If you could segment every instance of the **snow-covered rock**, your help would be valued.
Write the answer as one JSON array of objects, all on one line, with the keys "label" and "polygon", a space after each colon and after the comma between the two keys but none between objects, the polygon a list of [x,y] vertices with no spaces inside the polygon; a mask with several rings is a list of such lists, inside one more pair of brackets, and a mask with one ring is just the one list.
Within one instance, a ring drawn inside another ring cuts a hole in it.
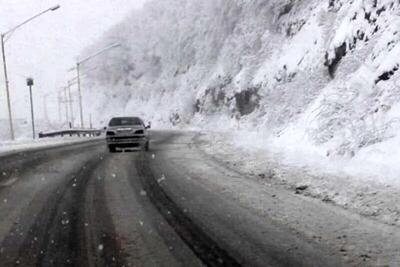
[{"label": "snow-covered rock", "polygon": [[238,129],[261,132],[264,137],[285,148],[289,146],[307,148],[327,157],[354,157],[364,149],[391,147],[390,142],[399,143],[400,90],[398,85],[400,56],[400,3],[395,0],[270,0],[204,0],[200,1],[178,0],[148,1],[143,10],[133,12],[125,21],[111,29],[109,33],[85,52],[92,52],[110,43],[121,42],[123,46],[84,66],[88,69],[98,66],[96,70],[89,73],[89,96],[101,100],[86,104],[98,111],[98,120],[104,120],[104,115],[127,114],[138,114],[161,125],[192,126],[225,130]]}]

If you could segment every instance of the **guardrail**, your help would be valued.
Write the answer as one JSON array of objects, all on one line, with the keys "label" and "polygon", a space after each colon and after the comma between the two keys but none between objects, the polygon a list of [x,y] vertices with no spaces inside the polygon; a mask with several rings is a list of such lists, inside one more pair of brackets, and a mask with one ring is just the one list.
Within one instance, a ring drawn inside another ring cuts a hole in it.
[{"label": "guardrail", "polygon": [[90,129],[86,130],[78,129],[70,129],[68,130],[56,131],[52,132],[44,133],[43,132],[39,133],[39,138],[58,137],[58,136],[62,137],[67,136],[76,136],[80,137],[93,136],[100,136],[103,131],[101,130],[96,130]]}]

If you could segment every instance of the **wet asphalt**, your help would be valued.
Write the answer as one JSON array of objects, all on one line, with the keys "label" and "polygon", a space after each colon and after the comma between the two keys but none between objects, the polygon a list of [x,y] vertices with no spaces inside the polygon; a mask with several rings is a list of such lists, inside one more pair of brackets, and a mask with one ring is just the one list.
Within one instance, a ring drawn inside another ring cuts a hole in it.
[{"label": "wet asphalt", "polygon": [[204,161],[208,168],[199,173],[187,167],[200,159],[190,155],[197,152],[189,151],[194,139],[183,138],[179,132],[153,131],[150,152],[133,151],[109,153],[103,140],[98,139],[78,144],[47,149],[39,149],[0,157],[0,266],[345,266],[343,259],[323,245],[294,234],[293,229],[261,217],[240,205],[240,200],[228,199],[204,186],[198,176],[207,174],[220,175],[221,179],[230,179],[224,172]]}]

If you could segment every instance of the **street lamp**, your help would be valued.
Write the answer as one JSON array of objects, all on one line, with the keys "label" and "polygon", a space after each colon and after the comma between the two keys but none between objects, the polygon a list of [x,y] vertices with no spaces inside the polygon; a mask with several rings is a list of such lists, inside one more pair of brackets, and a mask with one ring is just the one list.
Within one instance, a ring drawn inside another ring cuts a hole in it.
[{"label": "street lamp", "polygon": [[68,106],[69,102],[67,90],[67,87],[63,86],[65,87],[61,87],[59,93],[59,113],[61,118],[61,104],[64,104],[65,110],[65,114],[66,124],[68,128],[70,124],[69,114],[69,110]]},{"label": "street lamp", "polygon": [[50,11],[54,11],[60,8],[60,5],[56,5],[39,13],[36,15],[24,21],[16,26],[5,32],[0,34],[1,43],[2,57],[4,73],[5,83],[7,102],[9,121],[10,134],[11,140],[14,140],[15,138],[13,123],[11,105],[9,86],[9,82],[7,68],[7,64],[5,50],[5,44],[16,30],[26,24],[44,14]]},{"label": "street lamp", "polygon": [[56,6],[50,8],[51,11],[54,11],[60,8],[60,5],[56,5]]},{"label": "street lamp", "polygon": [[76,63],[76,67],[75,67],[69,70],[73,70],[76,69],[77,73],[77,82],[78,88],[79,100],[80,114],[81,128],[84,128],[83,109],[82,99],[81,88],[81,79],[80,74],[81,76],[80,69],[81,65],[86,62],[110,50],[121,46],[121,44],[118,43],[111,45],[104,48],[90,56],[87,57],[82,60],[81,60]]},{"label": "street lamp", "polygon": [[27,86],[29,87],[30,97],[31,111],[32,129],[33,138],[34,140],[36,135],[35,132],[35,128],[34,111],[33,101],[32,92],[32,87],[34,84],[34,80],[31,78],[27,78]]},{"label": "street lamp", "polygon": [[69,103],[71,119],[71,127],[74,127],[74,119],[73,102],[74,102],[72,98],[71,89],[72,84],[73,86],[73,82],[69,81],[68,82],[68,87],[67,85],[68,93]]}]

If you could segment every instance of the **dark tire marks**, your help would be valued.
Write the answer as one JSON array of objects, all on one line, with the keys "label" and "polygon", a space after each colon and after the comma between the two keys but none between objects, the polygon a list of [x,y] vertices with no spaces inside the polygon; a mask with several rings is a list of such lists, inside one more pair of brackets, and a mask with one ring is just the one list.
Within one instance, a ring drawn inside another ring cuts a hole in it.
[{"label": "dark tire marks", "polygon": [[97,147],[104,141],[100,141],[90,141],[84,144],[62,145],[56,147],[50,148],[45,148],[37,149],[29,151],[23,151],[15,153],[10,155],[6,155],[0,156],[0,182],[12,176],[20,176],[38,166],[51,160],[55,161],[77,153],[77,151],[84,149],[92,149]]},{"label": "dark tire marks", "polygon": [[184,213],[176,203],[167,195],[154,176],[149,165],[149,159],[144,152],[136,161],[136,167],[144,189],[152,202],[161,214],[175,231],[202,261],[206,266],[241,266],[229,253],[222,248]]},{"label": "dark tire marks", "polygon": [[[84,165],[79,173],[74,177],[69,182],[56,197],[51,208],[51,214],[48,219],[43,223],[47,223],[43,240],[40,247],[40,253],[35,266],[70,266],[87,265],[86,258],[87,253],[83,230],[85,226],[85,222],[81,219],[85,208],[85,193],[87,185],[91,176],[91,172],[98,166],[99,162],[95,161],[91,161]],[[40,214],[38,220],[31,230],[34,233],[42,230],[41,216]],[[46,206],[42,213],[47,214]],[[21,249],[21,254],[24,253],[24,245]]]},{"label": "dark tire marks", "polygon": [[[87,187],[95,171],[102,162],[101,158],[95,157],[82,164],[81,169],[72,175],[68,175],[58,187],[52,191],[48,198],[42,200],[42,209],[35,217],[33,224],[29,229],[25,229],[22,242],[18,233],[22,232],[24,221],[29,222],[29,218],[22,218],[19,225],[13,228],[2,244],[2,253],[0,259],[0,266],[120,266],[124,264],[115,236],[115,230],[105,204],[104,193],[101,188],[102,184],[96,184],[96,194],[99,194],[92,205],[87,205],[86,197]],[[85,215],[88,209],[95,209],[96,219],[90,220],[98,222],[90,226],[86,221]],[[87,227],[91,227],[90,235],[96,235],[86,239]],[[99,242],[98,244],[88,244],[87,239]],[[32,216],[32,214],[26,214],[23,216]],[[96,251],[100,246],[101,250]]]},{"label": "dark tire marks", "polygon": [[100,176],[94,178],[91,182],[90,186],[91,192],[87,194],[87,199],[86,201],[87,205],[85,210],[86,220],[86,226],[87,249],[89,264],[88,266],[128,266],[125,260],[126,254],[122,249],[120,239],[114,226],[110,212],[107,208],[107,204],[104,178]]}]

